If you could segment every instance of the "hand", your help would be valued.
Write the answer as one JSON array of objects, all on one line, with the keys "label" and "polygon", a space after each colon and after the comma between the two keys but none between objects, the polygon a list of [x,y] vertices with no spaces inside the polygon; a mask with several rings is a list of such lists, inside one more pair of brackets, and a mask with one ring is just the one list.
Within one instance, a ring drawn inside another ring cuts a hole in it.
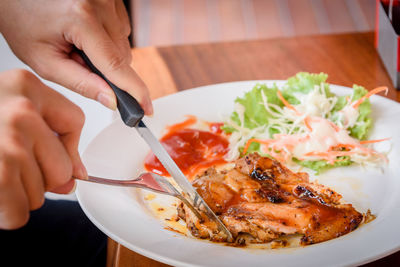
[{"label": "hand", "polygon": [[28,221],[29,211],[41,207],[44,201],[44,192],[49,191],[57,193],[68,193],[73,189],[75,182],[71,176],[84,178],[88,175],[82,163],[77,149],[81,130],[84,122],[84,116],[80,108],[55,91],[46,86],[30,72],[23,70],[14,70],[0,73],[0,206],[0,229],[14,229],[24,225]]},{"label": "hand", "polygon": [[14,53],[42,77],[62,85],[82,95],[96,100],[112,109],[116,109],[116,98],[111,88],[99,77],[88,70],[80,57],[72,51],[74,45],[85,52],[96,67],[112,82],[135,97],[139,102],[147,115],[151,115],[153,111],[147,88],[143,82],[131,67],[131,53],[128,41],[130,30],[129,19],[122,0],[1,0],[0,5],[0,31],[4,36]]}]

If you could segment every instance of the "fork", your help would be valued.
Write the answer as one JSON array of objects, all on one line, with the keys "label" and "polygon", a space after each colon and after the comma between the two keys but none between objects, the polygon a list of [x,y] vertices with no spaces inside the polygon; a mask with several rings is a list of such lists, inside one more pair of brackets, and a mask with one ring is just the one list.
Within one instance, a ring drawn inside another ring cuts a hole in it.
[{"label": "fork", "polygon": [[[176,189],[166,178],[156,174],[148,172],[139,175],[136,179],[126,180],[116,180],[103,178],[92,176],[88,176],[85,178],[81,178],[73,177],[77,180],[108,185],[127,187],[132,187],[139,188],[152,191],[153,192],[167,195],[175,197],[182,201],[195,215],[201,222],[203,222],[203,218],[197,209]],[[199,203],[195,199],[194,204]]]}]

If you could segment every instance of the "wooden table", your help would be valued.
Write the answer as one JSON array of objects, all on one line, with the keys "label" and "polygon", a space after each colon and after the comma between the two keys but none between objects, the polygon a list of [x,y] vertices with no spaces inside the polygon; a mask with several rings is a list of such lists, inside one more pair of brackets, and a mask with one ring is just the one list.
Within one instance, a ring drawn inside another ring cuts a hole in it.
[{"label": "wooden table", "polygon": [[[400,102],[400,91],[395,90],[373,45],[374,33],[362,33],[360,34],[349,34],[303,37],[272,39],[268,40],[204,44],[154,48],[154,47],[133,49],[133,66],[149,87],[153,99],[182,90],[209,84],[244,80],[285,79],[300,71],[304,71],[317,73],[322,72],[329,74],[328,82],[339,85],[350,86],[354,83],[365,86],[368,90],[383,85],[390,87],[388,97]],[[108,266],[161,266],[165,265],[140,255],[110,240]],[[400,264],[400,252],[369,264],[366,266],[392,266]]]}]

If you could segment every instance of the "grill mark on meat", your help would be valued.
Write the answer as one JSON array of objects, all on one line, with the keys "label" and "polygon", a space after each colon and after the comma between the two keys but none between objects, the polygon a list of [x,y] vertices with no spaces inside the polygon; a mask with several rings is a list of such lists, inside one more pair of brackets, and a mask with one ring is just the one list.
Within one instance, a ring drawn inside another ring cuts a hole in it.
[{"label": "grill mark on meat", "polygon": [[255,191],[263,197],[266,198],[272,203],[283,203],[285,200],[283,196],[282,197],[282,193],[277,190],[274,190],[269,188],[262,187],[262,188]]},{"label": "grill mark on meat", "polygon": [[253,179],[258,179],[256,180],[264,181],[268,179],[272,179],[272,181],[275,177],[273,173],[268,170],[263,170],[259,167],[253,169],[250,175]]},{"label": "grill mark on meat", "polygon": [[297,196],[303,199],[316,199],[321,204],[326,205],[326,202],[320,197],[316,195],[310,190],[306,187],[299,185],[295,187],[294,191]]}]

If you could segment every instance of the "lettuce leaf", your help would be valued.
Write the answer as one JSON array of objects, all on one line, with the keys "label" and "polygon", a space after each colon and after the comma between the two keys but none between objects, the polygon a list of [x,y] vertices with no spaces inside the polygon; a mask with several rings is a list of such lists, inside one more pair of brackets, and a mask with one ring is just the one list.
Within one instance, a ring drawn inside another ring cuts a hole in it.
[{"label": "lettuce leaf", "polygon": [[313,90],[315,85],[320,86],[322,83],[323,85],[328,97],[334,96],[329,90],[329,86],[326,82],[328,75],[324,73],[315,74],[304,72],[298,72],[295,76],[288,79],[287,83],[284,87],[284,96],[291,97],[296,93],[308,94],[312,90]]},{"label": "lettuce leaf", "polygon": [[347,157],[339,157],[341,160],[334,163],[333,165],[324,160],[314,161],[303,160],[299,160],[295,158],[292,159],[294,162],[304,167],[314,170],[316,175],[318,175],[322,172],[328,169],[335,167],[344,166],[348,166],[352,164],[352,161]]},{"label": "lettuce leaf", "polygon": [[[242,125],[239,115],[237,111],[233,112],[231,116],[231,120],[240,126],[243,126],[247,128],[252,129],[268,124],[268,119],[271,118],[271,114],[266,110],[262,102],[262,91],[267,98],[269,103],[273,103],[282,107],[283,103],[279,99],[277,95],[277,91],[278,89],[276,85],[272,87],[268,87],[264,84],[257,84],[252,90],[248,92],[242,97],[236,98],[235,103],[242,105],[245,109],[243,116],[244,118],[244,125]],[[224,123],[226,124],[221,128],[227,132],[235,131],[235,129],[228,124]]]},{"label": "lettuce leaf", "polygon": [[305,94],[309,93],[314,87],[315,85],[319,85],[327,80],[328,76],[328,75],[323,73],[317,74],[312,74],[305,72],[300,72],[295,75],[295,76],[288,79],[285,87],[287,92],[292,92],[290,93],[299,92]]}]

